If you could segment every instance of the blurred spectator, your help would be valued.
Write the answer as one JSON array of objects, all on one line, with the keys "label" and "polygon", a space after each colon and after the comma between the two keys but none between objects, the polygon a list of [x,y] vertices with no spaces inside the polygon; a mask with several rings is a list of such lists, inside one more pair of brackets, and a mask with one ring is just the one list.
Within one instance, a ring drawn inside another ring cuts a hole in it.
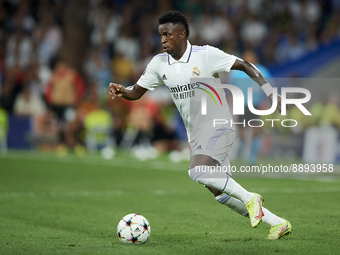
[{"label": "blurred spectator", "polygon": [[31,142],[35,145],[35,148],[42,150],[55,150],[59,144],[59,133],[57,119],[54,112],[48,109],[44,114],[40,115],[33,116],[33,131],[30,137]]},{"label": "blurred spectator", "polygon": [[340,102],[338,93],[337,91],[333,91],[324,99],[322,103],[321,102],[317,102],[312,105],[310,111],[312,115],[309,119],[310,121],[309,125],[312,126],[328,125],[333,126],[339,129],[340,129],[340,113],[339,102]]},{"label": "blurred spectator", "polygon": [[89,11],[89,23],[92,29],[90,36],[91,43],[95,47],[105,44],[105,45],[112,44],[116,41],[119,36],[120,28],[122,22],[122,18],[118,11],[114,8],[110,9],[102,2],[98,1]]},{"label": "blurred spectator", "polygon": [[153,132],[154,126],[153,118],[159,113],[159,105],[153,100],[152,100],[146,95],[146,99],[128,103],[130,111],[127,117],[128,126],[125,132],[122,140],[121,145],[126,148],[131,148],[139,144],[144,147],[151,147],[151,140],[154,134]]},{"label": "blurred spectator", "polygon": [[139,53],[139,44],[137,38],[133,36],[132,32],[130,28],[131,27],[125,26],[127,27],[122,27],[122,31],[115,44],[114,51],[121,54],[127,59],[131,61],[136,61],[138,57]]},{"label": "blurred spectator", "polygon": [[14,84],[13,86],[8,78],[2,85],[0,97],[0,103],[4,109],[8,112],[12,112],[13,107],[14,103],[15,97],[16,96],[14,92]]},{"label": "blurred spectator", "polygon": [[10,26],[13,30],[17,28],[22,27],[25,32],[31,33],[33,30],[36,24],[36,22],[32,14],[33,14],[31,8],[30,10],[30,5],[29,1],[25,0],[18,2],[18,6],[15,14],[11,20],[10,21]]},{"label": "blurred spectator", "polygon": [[56,67],[53,71],[52,75],[46,87],[45,97],[49,105],[56,113],[59,119],[63,119],[66,117],[64,115],[66,110],[71,107],[71,108],[75,108],[82,98],[85,92],[86,88],[85,84],[83,79],[78,72],[69,66],[65,62],[61,62],[57,63]]},{"label": "blurred spectator", "polygon": [[[76,110],[72,109],[73,108],[68,108],[65,113],[65,116],[66,122],[64,126],[62,139],[62,146],[59,147],[61,150],[74,149],[74,152],[80,156],[83,156],[85,149],[83,145],[83,136],[84,124]],[[65,145],[66,147],[63,146]]]},{"label": "blurred spectator", "polygon": [[21,28],[17,28],[15,33],[9,37],[9,38],[7,42],[6,55],[6,67],[9,69],[13,67],[17,64],[22,68],[26,68],[29,64],[31,60],[32,56],[32,50],[33,46],[32,44],[32,40],[29,36],[25,34],[24,30]]},{"label": "blurred spectator", "polygon": [[97,84],[98,90],[99,95],[102,97],[106,97],[107,93],[107,85],[112,79],[110,70],[110,66],[108,61],[101,53],[99,49],[94,49],[90,54],[89,58],[85,64],[85,68],[88,75],[90,79],[89,82]]},{"label": "blurred spectator", "polygon": [[97,108],[92,111],[86,115],[84,122],[85,136],[85,141],[88,151],[93,151],[107,147],[113,149],[115,145],[115,142],[112,135],[113,127],[113,118],[109,112],[101,108]]},{"label": "blurred spectator", "polygon": [[130,111],[128,106],[126,105],[126,101],[119,98],[112,100],[108,95],[106,102],[105,101],[105,106],[114,118],[114,124],[113,131],[117,146],[121,146],[121,142],[128,125],[128,116]]},{"label": "blurred spectator", "polygon": [[339,98],[337,92],[333,92],[324,100],[323,104],[318,102],[312,105],[310,110],[313,117],[311,120],[311,126],[306,130],[305,135],[303,150],[303,161],[310,163],[335,163],[337,159],[338,137],[338,131],[340,128],[340,117]]},{"label": "blurred spectator", "polygon": [[135,62],[133,66],[134,67],[132,73],[132,80],[138,80],[139,78],[143,73],[146,68],[147,64],[149,63],[152,58],[151,55],[152,49],[150,44],[143,44],[141,47],[140,55],[138,61]]},{"label": "blurred spectator", "polygon": [[62,41],[62,32],[58,25],[54,22],[51,16],[47,13],[43,13],[41,18],[42,18],[38,26],[35,30],[34,35],[34,40],[37,46],[37,53],[40,64],[49,65],[54,57],[55,57],[61,45]]},{"label": "blurred spectator", "polygon": [[305,18],[308,23],[317,23],[320,21],[322,9],[321,11],[321,1],[315,0],[309,0],[307,1],[305,0],[300,2],[302,2],[302,8],[300,9],[304,10],[304,12],[303,14]]},{"label": "blurred spectator", "polygon": [[199,23],[199,25],[200,29],[198,31],[200,38],[201,41],[205,42],[205,44],[216,45],[220,45],[223,41],[234,37],[234,34],[231,26],[225,14],[221,12],[218,12],[218,15],[211,15],[207,12],[204,12],[201,17]]},{"label": "blurred spectator", "polygon": [[278,45],[278,46],[275,53],[276,59],[279,62],[283,62],[291,60],[295,60],[303,56],[306,52],[306,47],[305,45],[294,33],[290,32],[287,37],[283,37]]},{"label": "blurred spectator", "polygon": [[140,100],[133,102],[129,102],[126,104],[130,105],[130,112],[128,116],[128,127],[122,139],[121,144],[122,147],[130,148],[134,146],[139,146],[146,148],[154,147],[158,153],[163,153],[174,149],[178,149],[178,143],[175,138],[175,131],[167,125],[164,114],[161,110],[160,103],[153,99],[149,95],[145,95]]},{"label": "blurred spectator", "polygon": [[110,112],[102,107],[101,106],[98,90],[93,83],[89,88],[88,92],[77,109],[77,116],[78,128],[82,122],[82,127],[78,131],[81,135],[74,133],[74,137],[75,136],[81,137],[75,149],[79,151],[83,143],[89,152],[96,151],[100,149],[104,157],[108,159],[112,157],[117,143],[116,142],[114,131],[114,123],[113,118]]},{"label": "blurred spectator", "polygon": [[7,136],[9,128],[8,114],[7,113],[5,109],[3,109],[0,101],[0,152],[2,153],[6,153],[7,151]]},{"label": "blurred spectator", "polygon": [[134,65],[132,61],[124,56],[121,52],[117,52],[116,56],[113,58],[112,63],[112,70],[115,78],[115,82],[125,85],[130,85],[134,67]]},{"label": "blurred spectator", "polygon": [[26,82],[32,92],[36,94],[43,95],[45,90],[45,86],[50,78],[52,73],[48,66],[40,64],[38,61],[33,60],[28,68],[27,72],[26,73],[27,79],[26,77]]},{"label": "blurred spectator", "polygon": [[10,113],[12,113],[15,99],[18,94],[22,89],[25,79],[25,74],[23,70],[19,65],[20,64],[16,64],[13,68],[9,69],[7,69],[6,76],[3,84],[2,85],[2,90],[0,96],[0,101],[2,105],[2,107],[8,111]]},{"label": "blurred spectator", "polygon": [[23,116],[29,117],[37,115],[41,115],[45,113],[46,109],[45,103],[40,95],[41,94],[33,93],[32,92],[28,85],[24,86],[22,91],[20,92],[16,98],[14,103],[14,107],[13,111],[15,115],[22,117]]},{"label": "blurred spectator", "polygon": [[243,23],[241,27],[240,34],[246,48],[249,48],[254,49],[262,43],[264,39],[267,34],[267,28],[264,22],[256,15],[252,14],[253,15],[249,15]]},{"label": "blurred spectator", "polygon": [[60,146],[56,149],[59,156],[65,156],[69,147],[78,149],[79,153],[83,155],[83,147],[75,147],[80,145],[80,135],[82,128],[82,123],[79,117],[76,113],[76,109],[84,95],[86,87],[82,77],[79,73],[64,62],[58,62],[46,87],[45,97],[50,107],[55,113],[58,119],[58,129]]}]

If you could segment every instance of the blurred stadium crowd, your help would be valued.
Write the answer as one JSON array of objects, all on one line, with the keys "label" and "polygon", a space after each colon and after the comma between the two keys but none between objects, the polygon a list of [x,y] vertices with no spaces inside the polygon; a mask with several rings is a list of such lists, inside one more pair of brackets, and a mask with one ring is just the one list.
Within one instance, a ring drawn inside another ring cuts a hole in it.
[{"label": "blurred stadium crowd", "polygon": [[[30,135],[25,136],[35,148],[54,150],[63,155],[70,149],[74,149],[80,156],[87,150],[95,150],[98,146],[111,147],[134,148],[136,144],[150,145],[159,152],[182,150],[185,133],[177,112],[172,104],[166,89],[160,88],[135,102],[130,102],[118,99],[111,101],[107,94],[108,82],[113,81],[127,86],[135,83],[148,63],[154,55],[160,52],[160,43],[157,31],[157,17],[168,10],[177,9],[185,13],[189,21],[190,29],[190,43],[199,45],[208,44],[218,47],[231,54],[242,56],[244,51],[252,51],[257,55],[259,63],[265,66],[296,60],[314,50],[320,45],[340,37],[340,1],[334,0],[231,0],[227,1],[201,0],[176,0],[172,1],[152,0],[91,0],[87,1],[57,0],[40,1],[36,0],[0,0],[0,132],[0,140],[4,141],[6,135],[13,127],[8,127],[11,118],[29,118],[31,125]],[[81,22],[70,28],[74,18]],[[84,18],[77,12],[81,10],[85,11]],[[65,46],[73,43],[72,51]]]}]

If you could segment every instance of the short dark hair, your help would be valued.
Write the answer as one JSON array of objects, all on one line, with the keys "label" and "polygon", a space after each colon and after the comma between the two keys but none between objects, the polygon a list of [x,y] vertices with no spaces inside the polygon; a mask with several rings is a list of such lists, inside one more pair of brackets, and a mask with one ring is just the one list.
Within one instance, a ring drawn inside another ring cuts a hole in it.
[{"label": "short dark hair", "polygon": [[171,11],[169,11],[161,15],[158,19],[159,25],[165,24],[168,23],[178,24],[182,24],[185,28],[186,32],[186,37],[188,38],[190,32],[188,22],[184,14],[179,11],[173,10]]}]

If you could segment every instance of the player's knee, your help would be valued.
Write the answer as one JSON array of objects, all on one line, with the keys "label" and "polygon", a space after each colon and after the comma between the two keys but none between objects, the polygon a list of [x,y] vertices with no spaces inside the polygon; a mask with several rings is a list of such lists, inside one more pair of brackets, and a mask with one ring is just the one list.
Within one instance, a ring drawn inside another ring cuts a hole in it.
[{"label": "player's knee", "polygon": [[223,190],[228,179],[228,175],[226,175],[226,173],[209,170],[209,166],[201,165],[202,166],[197,166],[193,168],[191,168],[188,172],[189,177],[198,183],[206,186],[207,187],[212,187],[215,189],[219,190]]},{"label": "player's knee", "polygon": [[188,172],[189,177],[195,181],[196,181],[199,176],[202,175],[201,170],[200,172],[200,168],[201,167],[197,166],[196,167],[189,169]]},{"label": "player's knee", "polygon": [[203,168],[207,166],[197,166],[193,168],[188,170],[188,174],[190,178],[197,182],[201,184],[206,184],[204,180],[205,180],[207,176],[205,175],[208,174],[204,170]]},{"label": "player's knee", "polygon": [[194,169],[189,169],[188,172],[189,177],[194,180]]}]

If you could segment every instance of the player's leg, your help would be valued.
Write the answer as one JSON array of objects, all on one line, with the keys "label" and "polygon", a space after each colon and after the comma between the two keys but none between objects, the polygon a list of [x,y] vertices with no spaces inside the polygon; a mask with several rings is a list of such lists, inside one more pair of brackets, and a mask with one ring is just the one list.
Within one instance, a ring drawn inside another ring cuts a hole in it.
[{"label": "player's leg", "polygon": [[[206,155],[193,155],[190,166],[189,175],[192,179],[199,183],[211,188],[213,191],[217,190],[240,200],[247,206],[247,210],[249,214],[251,220],[251,224],[254,228],[259,224],[263,215],[262,208],[263,199],[260,195],[249,192],[236,182],[231,176],[226,173],[222,171],[212,171],[211,168],[219,165],[217,161]],[[234,203],[234,200],[230,201]],[[239,203],[236,204],[240,205]]]},{"label": "player's leg", "polygon": [[[211,187],[206,186],[210,192],[214,195],[217,202],[228,207],[235,212],[247,218],[249,214],[244,203],[240,200],[222,192],[222,191],[216,189]],[[225,165],[230,165],[229,159],[228,156],[222,161],[222,166]],[[229,178],[232,178],[232,173],[230,172],[226,174],[230,175],[229,176]]]},{"label": "player's leg", "polygon": [[[226,206],[235,212],[245,217],[248,217],[249,215],[249,214],[244,203],[238,199],[235,198],[226,194],[220,192],[220,194],[215,196],[216,201]],[[213,194],[214,194],[214,192],[212,192]],[[210,187],[209,189],[211,189]],[[215,195],[216,193],[215,191]]]},{"label": "player's leg", "polygon": [[[271,227],[269,234],[268,239],[277,239],[285,235],[290,233],[292,228],[290,223],[286,220],[274,214],[264,207],[262,207],[263,214],[262,221],[270,225]],[[234,211],[248,218],[248,212],[245,203],[233,197],[223,193],[220,191],[213,188],[207,188],[214,194],[216,201],[228,207]],[[222,161],[222,165],[226,165],[230,164],[228,157],[227,157]],[[230,173],[230,178],[232,178]]]},{"label": "player's leg", "polygon": [[191,146],[191,159],[189,173],[190,178],[203,185],[213,188],[242,201],[247,207],[252,227],[256,227],[260,222],[263,215],[262,208],[263,199],[260,195],[249,192],[240,185],[231,177],[229,160],[227,156],[236,136],[236,132],[225,127],[219,127],[206,130]]},{"label": "player's leg", "polygon": [[[290,222],[274,214],[264,207],[262,209],[264,214],[262,218],[262,222],[269,224],[271,228],[269,232],[268,239],[274,240],[278,239],[287,234],[291,233],[292,229]],[[245,217],[249,217],[248,210],[247,212],[246,206],[243,202],[226,194],[222,193],[217,190],[212,189],[214,188],[208,188],[215,196],[216,201],[228,207],[232,210]]]},{"label": "player's leg", "polygon": [[[290,233],[292,228],[291,224],[286,220],[276,215],[264,207],[262,207],[263,216],[262,217],[262,221],[270,225],[271,227],[269,234],[268,239],[277,239],[285,235]],[[238,199],[229,196],[221,192],[220,193],[215,190],[211,191],[215,195],[215,199],[222,204],[227,206],[234,211],[246,217],[248,216],[249,205],[247,205],[243,202]],[[228,158],[226,158],[222,164],[229,164]],[[231,175],[229,178],[232,179]]]},{"label": "player's leg", "polygon": [[[216,201],[217,201],[222,204],[227,206],[234,211],[246,217],[248,216],[248,211],[247,213],[246,205],[241,201],[228,195],[221,192],[215,189],[211,188],[207,187],[215,196]],[[272,227],[285,222],[285,220],[281,218],[274,214],[264,207],[262,207],[263,212],[264,214],[262,220],[263,222],[268,224]]]},{"label": "player's leg", "polygon": [[[222,204],[227,206],[234,211],[244,216],[248,216],[248,211],[247,213],[246,205],[241,201],[218,190],[211,187],[207,187],[211,193],[215,196],[216,201],[217,201]],[[264,222],[270,225],[270,226],[274,226],[285,222],[285,220],[281,218],[274,214],[264,207],[262,207],[262,209],[264,214],[262,220]]]},{"label": "player's leg", "polygon": [[206,186],[209,191],[213,194],[217,202],[224,205],[228,207],[235,212],[243,216],[248,217],[248,215],[249,215],[245,205],[243,202],[233,197],[223,193],[219,190],[209,187]]},{"label": "player's leg", "polygon": [[[225,182],[229,182],[234,179],[229,175],[225,174],[225,176],[221,175],[217,175],[213,173],[208,173],[208,176],[200,176],[201,178],[194,180],[204,185],[214,194],[216,201],[228,207],[234,211],[246,217],[255,217],[251,215],[249,215],[249,211],[253,210],[253,215],[254,215],[254,205],[252,205],[248,202],[247,204],[236,198],[225,193],[221,188]],[[262,221],[270,225],[271,227],[269,234],[268,239],[278,239],[285,235],[291,233],[292,226],[288,221],[281,218],[271,212],[267,209],[263,207],[261,202],[262,212]],[[194,166],[194,162],[201,163],[199,164],[217,164],[216,160],[213,159],[205,155],[201,155],[197,160],[198,161],[192,160],[191,166]],[[208,167],[207,165],[204,167]],[[189,174],[190,176],[190,169]]]},{"label": "player's leg", "polygon": [[[199,183],[218,190],[222,192],[232,196],[242,201],[246,204],[247,203],[254,198],[254,194],[250,192],[245,189],[226,173],[219,170],[218,168],[218,164],[214,165],[206,164],[198,164],[200,165],[191,164],[190,166],[189,175],[192,179]],[[192,160],[194,163],[196,158],[209,157],[205,155],[194,155]]]},{"label": "player's leg", "polygon": [[[249,192],[245,190],[236,182],[233,179],[230,172],[216,171],[206,171],[209,166],[227,166],[231,165],[227,156],[223,159],[218,161],[210,156],[201,154],[196,154],[192,147],[192,156],[190,165],[189,176],[198,182],[205,185],[214,195],[216,200],[220,203],[225,205],[234,211],[244,216],[248,216],[248,212],[249,206],[247,209],[246,203],[230,195],[226,194],[225,190],[227,189],[229,193],[233,193],[235,197],[239,191],[232,190],[234,186],[243,192]],[[262,217],[263,221],[271,225],[272,226],[268,239],[277,239],[291,231],[291,227],[290,223],[272,213],[264,207],[265,216]],[[250,209],[254,208],[254,206],[250,204]],[[231,186],[227,185],[228,183],[234,184]],[[250,193],[253,197],[254,201],[254,194]],[[204,146],[195,146],[199,148]]]},{"label": "player's leg", "polygon": [[[246,210],[246,205],[241,201],[228,195],[223,193],[220,191],[210,187],[206,187],[210,190],[210,192],[214,194],[216,201],[217,201],[222,204],[227,206],[234,211],[242,215],[247,217],[248,215],[247,208]],[[262,207],[263,212],[264,214],[262,220],[264,222],[270,225],[271,226],[275,226],[279,224],[281,224],[285,222],[285,220],[281,218],[274,214],[264,207]]]}]

